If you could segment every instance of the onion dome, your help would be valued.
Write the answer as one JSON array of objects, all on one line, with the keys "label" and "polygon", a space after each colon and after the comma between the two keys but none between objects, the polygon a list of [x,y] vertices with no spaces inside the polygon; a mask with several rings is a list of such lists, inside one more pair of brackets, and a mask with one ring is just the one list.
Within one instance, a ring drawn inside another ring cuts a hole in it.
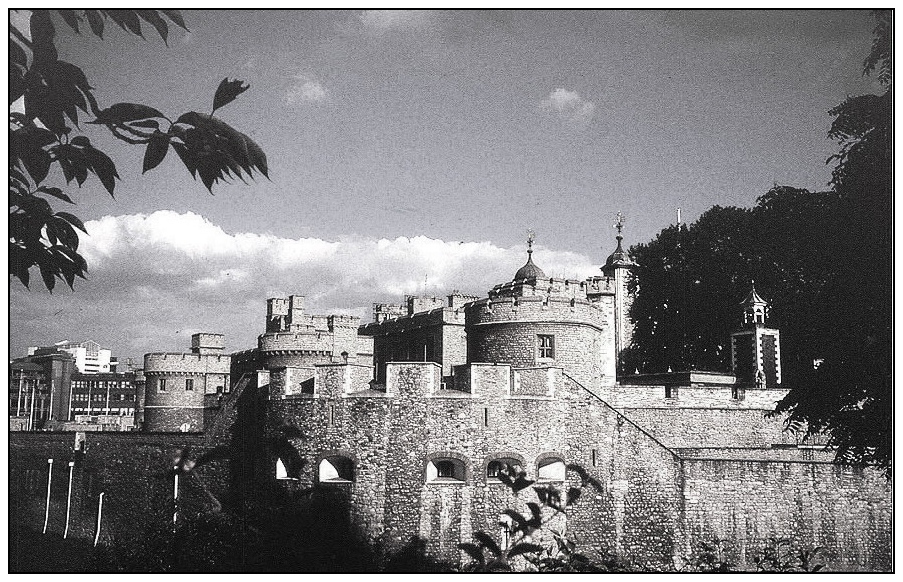
[{"label": "onion dome", "polygon": [[619,267],[630,267],[635,266],[635,264],[627,252],[622,249],[622,237],[619,233],[617,237],[617,245],[616,249],[607,259],[603,270],[607,270]]},{"label": "onion dome", "polygon": [[516,273],[513,280],[515,281],[526,280],[531,280],[539,278],[547,278],[544,272],[532,262],[532,249],[533,237],[532,232],[528,240],[528,259],[525,265],[520,268]]}]

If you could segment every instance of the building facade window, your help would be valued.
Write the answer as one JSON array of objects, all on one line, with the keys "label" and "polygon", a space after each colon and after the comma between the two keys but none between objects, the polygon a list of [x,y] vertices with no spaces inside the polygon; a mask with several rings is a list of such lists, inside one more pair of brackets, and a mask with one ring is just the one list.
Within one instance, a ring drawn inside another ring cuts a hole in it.
[{"label": "building facade window", "polygon": [[322,483],[331,483],[354,482],[354,463],[351,459],[341,456],[331,456],[326,458],[322,459],[318,467],[318,480]]},{"label": "building facade window", "polygon": [[426,471],[426,478],[427,482],[438,482],[453,483],[458,482],[463,483],[466,478],[466,468],[464,462],[458,459],[445,457],[433,459],[428,463]]},{"label": "building facade window", "polygon": [[186,379],[185,384],[185,390],[188,391],[193,391],[194,389],[194,380],[192,379]]},{"label": "building facade window", "polygon": [[670,399],[674,399],[678,398],[678,388],[675,386],[665,386],[665,398]]},{"label": "building facade window", "polygon": [[566,465],[562,459],[554,457],[549,457],[541,460],[537,463],[537,480],[542,481],[564,481],[566,478]]},{"label": "building facade window", "polygon": [[512,478],[523,472],[523,464],[519,459],[507,457],[492,460],[487,464],[486,475],[488,479],[499,479],[500,474],[505,474]]},{"label": "building facade window", "polygon": [[538,355],[539,359],[554,359],[555,356],[554,335],[537,335]]},{"label": "building facade window", "polygon": [[166,379],[162,378],[159,378],[157,384],[158,388],[158,392],[166,392]]}]

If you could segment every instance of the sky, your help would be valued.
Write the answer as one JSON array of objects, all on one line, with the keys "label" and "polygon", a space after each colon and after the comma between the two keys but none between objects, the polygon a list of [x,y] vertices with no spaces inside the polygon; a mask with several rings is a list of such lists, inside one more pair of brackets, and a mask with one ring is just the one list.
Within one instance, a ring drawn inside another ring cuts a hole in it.
[{"label": "sky", "polygon": [[228,352],[254,347],[264,325],[266,298],[301,294],[312,313],[352,313],[370,321],[373,302],[400,302],[405,294],[446,295],[454,290],[483,296],[493,285],[508,281],[524,262],[528,228],[536,232],[534,260],[548,275],[582,279],[596,274],[615,245],[613,223],[618,210],[626,216],[625,244],[645,243],[675,221],[678,206],[689,223],[713,205],[751,206],[775,184],[827,190],[831,169],[825,161],[839,147],[827,138],[831,109],[849,95],[880,91],[875,81],[860,74],[872,40],[873,17],[866,11],[538,11],[373,11],[183,11],[190,33],[173,27],[168,44],[148,33],[146,41],[109,26],[103,39],[74,33],[58,20],[60,58],[82,66],[102,107],[118,102],[143,102],[175,117],[189,109],[209,113],[215,88],[224,77],[243,79],[251,88],[215,114],[256,141],[267,154],[271,179],[215,185],[211,196],[171,152],[158,168],[141,175],[142,148],[114,141],[98,126],[82,126],[87,135],[114,158],[121,177],[113,200],[94,178],[69,191],[77,205],[67,209],[87,222],[80,248],[89,263],[89,279],[48,293],[36,281],[29,290],[10,280],[10,357],[20,356],[28,346],[92,339],[137,362],[146,352],[187,350],[191,332],[224,332]]}]

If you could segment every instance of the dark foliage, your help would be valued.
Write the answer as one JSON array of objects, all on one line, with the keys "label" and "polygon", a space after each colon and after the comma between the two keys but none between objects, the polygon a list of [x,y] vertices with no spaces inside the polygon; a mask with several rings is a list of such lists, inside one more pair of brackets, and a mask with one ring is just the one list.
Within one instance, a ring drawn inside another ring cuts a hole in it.
[{"label": "dark foliage", "polygon": [[624,355],[625,371],[658,372],[683,369],[730,370],[729,334],[741,324],[740,303],[754,278],[758,292],[770,303],[769,324],[781,330],[782,380],[790,392],[777,408],[777,413],[788,413],[788,424],[804,428],[809,436],[827,434],[840,462],[862,465],[877,465],[889,471],[892,447],[891,354],[891,110],[892,94],[888,11],[876,12],[878,22],[873,52],[866,61],[865,72],[875,71],[886,88],[885,94],[851,97],[830,112],[836,117],[829,134],[841,144],[841,151],[828,161],[835,163],[831,192],[819,193],[778,185],[761,197],[754,209],[713,207],[688,227],[664,229],[651,243],[634,246],[630,252],[639,265],[633,287],[637,294],[630,314],[636,325],[634,342]]},{"label": "dark foliage", "polygon": [[212,115],[249,88],[243,81],[224,79],[215,93],[211,114],[188,112],[173,120],[151,106],[121,102],[101,109],[81,67],[58,59],[53,12],[77,33],[90,32],[102,38],[108,21],[141,38],[150,27],[166,42],[170,23],[188,30],[178,10],[35,10],[31,13],[28,36],[10,25],[9,32],[9,103],[24,100],[24,113],[9,113],[9,272],[28,288],[31,268],[36,267],[46,288],[52,292],[58,278],[74,289],[75,277],[85,278],[89,266],[78,252],[79,238],[75,228],[86,232],[81,220],[70,213],[53,211],[52,198],[74,205],[72,193],[46,182],[56,179],[55,166],[68,186],[74,181],[79,187],[93,174],[112,197],[119,177],[113,160],[81,133],[81,122],[105,126],[120,142],[146,146],[142,165],[145,172],[160,165],[171,147],[192,175],[210,191],[217,182],[254,177],[255,172],[268,176],[266,154],[248,137]]}]

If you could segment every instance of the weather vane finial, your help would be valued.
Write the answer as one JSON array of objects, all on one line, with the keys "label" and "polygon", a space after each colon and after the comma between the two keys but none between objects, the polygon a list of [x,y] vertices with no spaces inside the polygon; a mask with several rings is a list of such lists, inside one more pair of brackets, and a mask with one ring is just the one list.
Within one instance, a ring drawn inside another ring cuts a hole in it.
[{"label": "weather vane finial", "polygon": [[623,226],[626,220],[625,215],[619,210],[616,215],[616,221],[613,226],[617,229],[619,238],[621,235]]},{"label": "weather vane finial", "polygon": [[532,229],[528,229],[527,231],[528,237],[527,236],[528,250],[528,254],[532,254],[532,245],[535,239],[535,233]]}]

